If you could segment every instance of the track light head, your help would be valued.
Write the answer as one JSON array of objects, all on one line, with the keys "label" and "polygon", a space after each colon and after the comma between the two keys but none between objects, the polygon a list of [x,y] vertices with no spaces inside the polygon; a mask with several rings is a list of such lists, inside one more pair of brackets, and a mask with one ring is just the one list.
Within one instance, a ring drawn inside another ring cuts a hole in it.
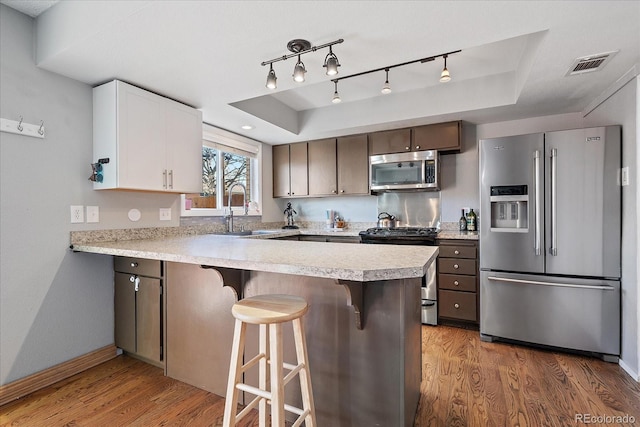
[{"label": "track light head", "polygon": [[388,79],[388,75],[389,69],[385,69],[386,74],[386,78],[385,82],[381,91],[381,93],[386,94],[388,94],[392,92]]},{"label": "track light head", "polygon": [[444,68],[441,74],[440,81],[441,82],[446,83],[444,82],[449,82],[451,79],[450,74],[447,68],[447,63],[446,65],[447,57],[449,55],[443,55],[444,61]]},{"label": "track light head", "polygon": [[298,61],[295,66],[294,68],[293,77],[294,81],[300,83],[305,81],[305,73],[307,72],[305,67],[300,58],[300,55],[298,55]]},{"label": "track light head", "polygon": [[332,103],[336,104],[341,102],[341,99],[338,92],[337,87],[337,81],[334,81],[335,88],[333,97],[332,99]]},{"label": "track light head", "polygon": [[332,76],[338,74],[338,68],[340,64],[336,55],[332,51],[331,45],[329,48],[329,52],[325,58],[324,66],[326,69],[326,75]]},{"label": "track light head", "polygon": [[270,68],[267,79],[266,83],[266,87],[269,89],[276,89],[277,85],[276,80],[277,82],[277,78],[274,70],[272,64],[270,64]]}]

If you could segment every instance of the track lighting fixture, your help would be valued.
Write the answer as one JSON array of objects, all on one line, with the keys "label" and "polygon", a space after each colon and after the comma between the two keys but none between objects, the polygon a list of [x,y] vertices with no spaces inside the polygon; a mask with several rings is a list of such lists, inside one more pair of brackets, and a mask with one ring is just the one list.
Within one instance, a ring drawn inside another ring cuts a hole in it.
[{"label": "track lighting fixture", "polygon": [[300,55],[298,55],[298,61],[295,66],[294,68],[293,77],[294,81],[300,83],[305,81],[305,73],[307,72],[305,67],[300,58]]},{"label": "track lighting fixture", "polygon": [[381,93],[386,94],[388,94],[392,92],[388,79],[389,68],[385,69],[386,74],[386,78],[385,82],[381,91]]},{"label": "track lighting fixture", "polygon": [[275,72],[273,68],[272,64],[270,64],[270,70],[268,74],[266,85],[267,89],[276,89],[277,85],[276,83],[277,79]]},{"label": "track lighting fixture", "polygon": [[326,75],[332,76],[338,74],[338,68],[340,65],[337,56],[332,52],[332,48],[333,47],[329,46],[329,52],[325,58],[324,66],[326,69]]},{"label": "track lighting fixture", "polygon": [[444,62],[444,68],[441,74],[440,81],[441,82],[449,82],[451,79],[450,74],[447,68],[447,59],[448,55],[446,53],[444,56],[443,54]]},{"label": "track lighting fixture", "polygon": [[276,78],[272,63],[286,60],[297,56],[298,60],[294,67],[293,78],[296,82],[305,82],[305,74],[307,71],[301,59],[301,55],[311,52],[314,52],[325,47],[329,47],[329,53],[325,58],[324,66],[326,69],[326,74],[332,76],[337,74],[340,64],[337,57],[332,50],[332,45],[341,43],[345,40],[340,39],[317,46],[312,46],[309,41],[301,39],[295,39],[288,42],[287,49],[293,53],[266,61],[261,62],[261,66],[270,65],[270,68],[267,79],[267,88],[272,89],[276,89]]},{"label": "track lighting fixture", "polygon": [[434,61],[435,59],[440,57],[444,58],[445,64],[440,80],[442,82],[447,82],[451,80],[449,72],[446,66],[446,60],[449,55],[461,52],[461,50],[458,50],[419,59],[370,70],[350,75],[333,79],[332,80],[335,84],[335,90],[332,102],[336,103],[340,102],[337,90],[337,85],[338,81],[385,70],[386,75],[386,79],[381,91],[383,94],[387,94],[391,92],[391,88],[388,79],[388,74],[390,69],[415,63],[420,62],[422,63]]},{"label": "track lighting fixture", "polygon": [[334,80],[335,87],[334,94],[332,99],[332,103],[336,104],[341,102],[341,98],[340,97],[337,88],[337,80]]}]

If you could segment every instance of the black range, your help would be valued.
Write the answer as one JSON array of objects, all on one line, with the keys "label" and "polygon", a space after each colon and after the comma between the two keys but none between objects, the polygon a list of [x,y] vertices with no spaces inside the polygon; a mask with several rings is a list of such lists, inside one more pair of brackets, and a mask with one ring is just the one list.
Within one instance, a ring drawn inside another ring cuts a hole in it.
[{"label": "black range", "polygon": [[438,232],[438,229],[434,227],[398,227],[392,228],[376,227],[365,230],[359,233],[362,243],[375,244],[397,244],[420,245],[435,246]]}]

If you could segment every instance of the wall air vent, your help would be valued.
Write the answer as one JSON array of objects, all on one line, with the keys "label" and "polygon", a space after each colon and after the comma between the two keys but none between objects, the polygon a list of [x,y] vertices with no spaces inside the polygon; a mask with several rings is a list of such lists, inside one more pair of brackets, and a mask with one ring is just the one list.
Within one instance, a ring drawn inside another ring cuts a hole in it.
[{"label": "wall air vent", "polygon": [[565,75],[566,76],[583,74],[600,70],[605,66],[618,51],[614,51],[597,54],[576,58]]}]

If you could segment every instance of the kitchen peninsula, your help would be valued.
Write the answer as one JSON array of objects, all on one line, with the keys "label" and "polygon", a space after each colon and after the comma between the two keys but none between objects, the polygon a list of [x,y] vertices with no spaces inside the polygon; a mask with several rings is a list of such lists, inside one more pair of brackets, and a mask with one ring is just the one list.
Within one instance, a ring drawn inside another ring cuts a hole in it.
[{"label": "kitchen peninsula", "polygon": [[[421,357],[420,288],[423,276],[433,271],[438,247],[341,244],[211,235],[152,240],[138,240],[79,244],[72,247],[76,251],[159,261],[163,263],[166,281],[164,296],[164,368],[167,375],[224,396],[233,331],[232,305],[239,298],[268,293],[285,293],[301,296],[309,302],[310,310],[304,319],[310,360],[311,375],[319,425],[412,425],[418,402],[421,377]],[[249,330],[246,348],[248,358],[257,352],[257,331]],[[296,383],[287,387],[287,402],[295,405],[301,402]],[[285,360],[293,360],[294,354],[288,331],[285,330]],[[246,376],[251,383],[258,373],[249,371]]]}]

